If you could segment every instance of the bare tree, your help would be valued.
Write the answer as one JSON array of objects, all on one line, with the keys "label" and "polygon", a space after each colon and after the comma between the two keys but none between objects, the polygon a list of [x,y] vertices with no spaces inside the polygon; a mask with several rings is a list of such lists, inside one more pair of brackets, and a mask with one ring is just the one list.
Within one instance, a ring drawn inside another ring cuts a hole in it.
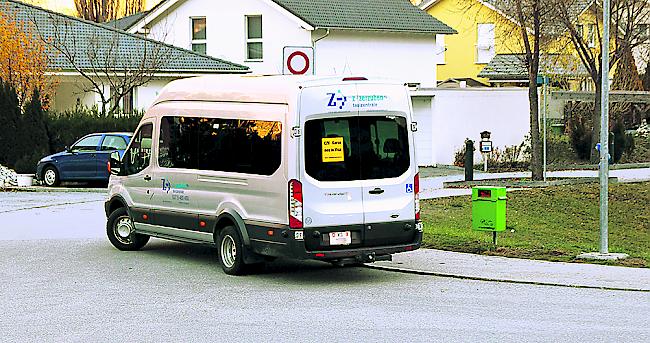
[{"label": "bare tree", "polygon": [[100,23],[120,18],[121,17],[131,15],[140,12],[144,10],[144,0],[74,0],[75,6],[79,17],[92,21]]},{"label": "bare tree", "polygon": [[539,116],[539,103],[537,81],[539,75],[540,61],[540,52],[542,45],[546,45],[554,36],[550,19],[549,0],[511,0],[510,2],[515,14],[515,19],[520,29],[520,37],[523,44],[525,55],[525,63],[528,73],[528,87],[530,111],[531,161],[532,180],[543,180],[542,149],[540,139]]},{"label": "bare tree", "polygon": [[[591,138],[592,146],[599,141],[600,127],[600,117],[602,86],[601,82],[603,77],[601,63],[603,54],[601,29],[602,25],[602,8],[599,2],[592,2],[588,10],[593,14],[595,28],[593,32],[595,44],[591,43],[592,37],[584,34],[583,30],[578,28],[579,23],[578,18],[580,12],[575,10],[579,7],[580,0],[550,0],[558,22],[563,26],[577,54],[594,84],[595,92],[595,106],[592,118],[592,128]],[[611,38],[608,44],[609,49],[605,53],[609,54],[610,60],[609,65],[610,69],[627,53],[648,41],[647,33],[639,30],[642,24],[648,23],[650,13],[647,0],[611,0]],[[598,161],[598,152],[592,148],[590,158],[593,164]]]},{"label": "bare tree", "polygon": [[[69,68],[78,73],[87,83],[79,87],[84,92],[92,92],[98,95],[101,101],[100,111],[103,116],[116,113],[119,109],[121,100],[137,87],[147,84],[155,77],[155,73],[161,69],[170,58],[173,48],[167,45],[148,39],[137,37],[132,37],[125,33],[115,29],[105,28],[98,30],[79,30],[79,23],[65,19],[55,14],[48,14],[52,25],[49,36],[41,34],[44,42],[50,46],[66,61]],[[37,29],[39,24],[34,22]]]},{"label": "bare tree", "polygon": [[513,25],[517,27],[516,32],[512,32],[513,36],[501,37],[503,43],[515,35],[517,46],[509,48],[524,52],[522,62],[528,73],[529,120],[530,124],[531,152],[531,168],[533,180],[543,180],[542,149],[540,136],[539,113],[539,101],[537,81],[540,73],[540,54],[557,36],[557,30],[551,17],[550,0],[492,0],[488,2],[494,6],[493,19],[501,25],[508,27]]}]

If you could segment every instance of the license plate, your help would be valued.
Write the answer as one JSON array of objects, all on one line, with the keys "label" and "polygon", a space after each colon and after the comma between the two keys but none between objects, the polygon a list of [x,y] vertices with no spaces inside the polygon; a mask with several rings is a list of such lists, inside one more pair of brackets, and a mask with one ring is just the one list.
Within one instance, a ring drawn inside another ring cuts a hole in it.
[{"label": "license plate", "polygon": [[330,232],[329,235],[330,241],[330,245],[350,245],[351,243],[351,236],[350,231],[345,231],[343,232]]}]

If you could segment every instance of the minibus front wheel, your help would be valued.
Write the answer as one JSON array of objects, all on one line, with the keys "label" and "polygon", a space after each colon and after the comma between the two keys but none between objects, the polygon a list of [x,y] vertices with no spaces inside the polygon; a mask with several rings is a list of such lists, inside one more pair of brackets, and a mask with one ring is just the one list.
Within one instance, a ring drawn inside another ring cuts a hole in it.
[{"label": "minibus front wheel", "polygon": [[133,222],[125,207],[120,207],[112,212],[109,216],[107,222],[107,235],[111,243],[118,249],[124,251],[133,251],[140,250],[149,240],[150,236],[135,233]]}]

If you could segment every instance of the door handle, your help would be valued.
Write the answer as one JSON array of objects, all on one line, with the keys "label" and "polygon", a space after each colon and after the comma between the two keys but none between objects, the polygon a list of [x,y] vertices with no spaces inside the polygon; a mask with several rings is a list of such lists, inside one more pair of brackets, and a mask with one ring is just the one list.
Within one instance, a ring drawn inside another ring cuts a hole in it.
[{"label": "door handle", "polygon": [[152,179],[150,175],[145,175],[144,178],[145,181],[150,181]]},{"label": "door handle", "polygon": [[370,194],[381,194],[385,191],[382,189],[377,187],[374,189],[369,191]]}]

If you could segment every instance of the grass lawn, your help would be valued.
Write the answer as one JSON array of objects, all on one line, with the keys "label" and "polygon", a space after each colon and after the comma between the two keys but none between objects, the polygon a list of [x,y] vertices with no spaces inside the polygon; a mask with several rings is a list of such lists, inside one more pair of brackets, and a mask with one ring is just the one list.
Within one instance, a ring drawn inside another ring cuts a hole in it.
[{"label": "grass lawn", "polygon": [[[471,230],[471,196],[464,196],[426,200],[421,202],[424,227],[423,247],[438,249],[513,257],[559,261],[578,261],[574,258],[580,253],[598,251],[599,241],[599,184],[582,184],[515,191],[508,193],[506,220],[507,231],[498,234],[498,246],[493,246],[491,232],[476,232]],[[630,255],[629,259],[608,264],[642,267],[650,267],[650,182],[609,185],[609,252],[622,252]]]}]

